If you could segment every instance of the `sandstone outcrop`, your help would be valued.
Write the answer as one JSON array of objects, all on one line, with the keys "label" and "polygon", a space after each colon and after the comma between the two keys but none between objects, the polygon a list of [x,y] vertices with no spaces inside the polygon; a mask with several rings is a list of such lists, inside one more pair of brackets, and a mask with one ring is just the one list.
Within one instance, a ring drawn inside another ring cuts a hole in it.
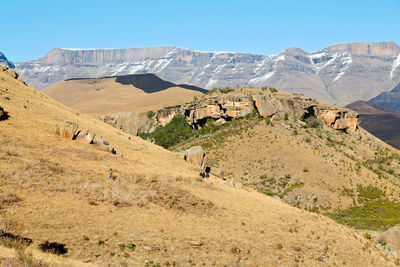
[{"label": "sandstone outcrop", "polygon": [[348,109],[335,107],[331,105],[319,102],[302,96],[283,93],[269,93],[257,91],[251,93],[247,93],[222,95],[213,95],[205,96],[194,102],[173,106],[169,106],[157,111],[155,117],[152,121],[153,125],[164,126],[171,121],[174,116],[179,115],[184,115],[189,125],[196,129],[200,128],[206,123],[207,119],[211,118],[221,123],[246,116],[255,110],[262,118],[282,119],[287,115],[300,120],[304,120],[310,117],[314,117],[321,120],[335,129],[347,132],[352,132],[356,130],[358,126],[358,114]]},{"label": "sandstone outcrop", "polygon": [[77,123],[69,121],[70,120],[63,120],[61,123],[61,125],[57,125],[56,132],[58,134],[62,137],[68,139],[72,140],[75,139],[77,132],[78,134],[78,129],[79,125]]},{"label": "sandstone outcrop", "polygon": [[96,133],[89,129],[85,129],[79,130],[79,126],[77,123],[67,120],[65,120],[60,123],[62,124],[56,126],[56,134],[57,134],[66,139],[82,141],[89,144],[93,144],[97,145],[100,149],[111,153],[116,154],[116,151],[113,146],[110,145],[108,141],[107,141],[100,135],[95,141]]},{"label": "sandstone outcrop", "polygon": [[108,141],[107,141],[101,136],[99,136],[96,141],[95,144],[101,149],[105,151],[109,152],[113,154],[116,154],[116,151],[113,146],[110,145]]},{"label": "sandstone outcrop", "polygon": [[76,137],[77,140],[81,140],[89,144],[93,144],[96,133],[88,129],[84,129],[80,131],[79,132]]},{"label": "sandstone outcrop", "polygon": [[195,166],[200,170],[202,171],[205,170],[206,166],[207,159],[206,157],[206,153],[202,147],[198,146],[194,146],[185,151],[181,154],[183,158],[184,159],[191,164]]},{"label": "sandstone outcrop", "polygon": [[129,133],[133,135],[137,135],[138,134],[139,124],[139,116],[137,113],[131,112],[120,112],[118,113],[106,114],[100,117],[101,120],[125,132]]}]

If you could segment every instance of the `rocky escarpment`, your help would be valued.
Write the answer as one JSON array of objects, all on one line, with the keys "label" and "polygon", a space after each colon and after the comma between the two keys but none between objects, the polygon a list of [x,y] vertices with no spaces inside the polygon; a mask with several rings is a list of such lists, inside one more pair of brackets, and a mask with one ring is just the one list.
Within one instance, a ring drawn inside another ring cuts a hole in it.
[{"label": "rocky escarpment", "polygon": [[198,51],[176,47],[159,47],[116,49],[63,49],[57,48],[50,51],[44,58],[32,61],[15,63],[17,70],[28,83],[37,88],[42,89],[56,82],[72,78],[92,78],[118,75],[152,73],[157,75],[161,78],[177,84],[189,84],[209,89],[216,87],[260,87],[269,85],[290,93],[302,93],[310,97],[333,104],[342,106],[357,100],[367,100],[377,95],[381,92],[389,90],[400,82],[400,47],[393,42],[367,43],[352,43],[333,45],[314,52],[309,53],[298,48],[289,48],[276,55],[259,55],[230,52],[208,52]]},{"label": "rocky escarpment", "polygon": [[286,116],[291,116],[298,119],[305,120],[312,118],[316,118],[321,120],[326,124],[337,130],[341,130],[347,132],[352,132],[358,129],[358,114],[351,110],[343,108],[338,108],[328,104],[318,102],[314,100],[302,96],[283,93],[269,93],[259,90],[253,90],[247,93],[221,94],[204,96],[197,101],[181,105],[165,107],[166,108],[157,111],[155,117],[147,123],[152,125],[155,123],[160,126],[165,126],[175,115],[184,115],[189,125],[196,129],[200,128],[206,123],[207,119],[213,118],[218,123],[224,123],[233,119],[244,117],[252,112],[256,112],[261,116],[265,118],[276,119],[282,119]]}]

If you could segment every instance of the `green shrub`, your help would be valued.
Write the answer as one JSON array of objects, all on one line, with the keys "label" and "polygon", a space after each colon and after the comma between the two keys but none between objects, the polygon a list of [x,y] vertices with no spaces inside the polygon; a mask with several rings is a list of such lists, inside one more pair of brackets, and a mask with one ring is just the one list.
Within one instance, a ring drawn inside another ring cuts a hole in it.
[{"label": "green shrub", "polygon": [[395,202],[386,199],[382,200],[377,200],[369,201],[365,202],[362,206],[354,206],[344,210],[335,211],[334,213],[326,214],[330,217],[339,223],[357,228],[358,229],[368,229],[376,231],[384,231],[400,223],[400,203]]},{"label": "green shrub", "polygon": [[287,120],[289,119],[289,115],[290,114],[286,113],[284,115],[284,120],[288,121]]},{"label": "green shrub", "polygon": [[127,246],[130,250],[134,251],[136,249],[136,245],[133,243],[132,242],[128,242]]},{"label": "green shrub", "polygon": [[239,253],[239,249],[236,247],[232,247],[231,249],[231,253],[235,254]]},{"label": "green shrub", "polygon": [[310,143],[311,143],[311,139],[308,137],[304,139],[305,142]]},{"label": "green shrub", "polygon": [[317,129],[321,128],[321,121],[317,118],[315,116],[311,116],[305,119],[305,121],[307,126],[311,128],[315,128]]},{"label": "green shrub", "polygon": [[304,167],[303,170],[303,172],[308,172],[309,171],[307,167]]},{"label": "green shrub", "polygon": [[365,232],[364,235],[365,238],[370,239],[372,238],[371,234],[367,232]]},{"label": "green shrub", "polygon": [[147,114],[147,118],[150,119],[155,116],[155,112],[152,111],[148,111]]},{"label": "green shrub", "polygon": [[363,185],[358,185],[357,188],[358,194],[358,198],[359,202],[374,200],[382,198],[384,195],[383,191],[378,188],[369,185],[366,187],[361,186]]},{"label": "green shrub", "polygon": [[178,115],[173,118],[165,127],[161,127],[157,128],[154,132],[140,135],[143,139],[152,138],[156,144],[161,146],[165,148],[168,148],[180,142],[180,141],[184,141],[190,138],[195,130],[192,129],[186,121],[184,115]]},{"label": "green shrub", "polygon": [[271,93],[274,93],[278,91],[276,88],[270,87],[269,89]]}]

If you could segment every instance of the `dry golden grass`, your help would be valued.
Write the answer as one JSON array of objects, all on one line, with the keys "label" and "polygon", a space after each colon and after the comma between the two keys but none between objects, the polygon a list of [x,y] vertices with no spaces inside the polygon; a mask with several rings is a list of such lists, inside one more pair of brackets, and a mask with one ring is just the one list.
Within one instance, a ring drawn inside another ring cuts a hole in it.
[{"label": "dry golden grass", "polygon": [[[378,159],[388,157],[399,152],[363,130],[359,130],[362,139],[358,140],[352,135],[338,132],[326,126],[322,129],[305,128],[291,118],[287,120],[275,121],[268,125],[263,121],[249,122],[245,125],[227,128],[216,133],[208,135],[184,144],[175,148],[177,150],[182,150],[195,145],[201,145],[208,153],[209,164],[224,169],[226,178],[233,178],[252,188],[264,188],[262,182],[274,180],[273,186],[278,188],[279,181],[289,176],[287,189],[290,184],[303,183],[289,192],[283,198],[285,202],[310,210],[331,211],[337,208],[344,208],[357,203],[357,185],[377,187],[385,192],[387,196],[399,201],[400,191],[399,185],[400,163],[397,157],[379,165]],[[379,170],[381,167],[386,171],[381,171],[382,177],[377,176],[371,169]],[[344,194],[344,188],[352,190],[353,196]],[[374,161],[369,165],[370,169],[363,166],[368,160]],[[369,146],[372,144],[380,145],[380,149]],[[394,176],[387,173],[390,169],[394,171]]]},{"label": "dry golden grass", "polygon": [[[141,266],[158,262],[165,266],[173,265],[180,266],[202,265],[207,266],[367,266],[394,266],[394,260],[375,247],[372,242],[354,231],[338,224],[323,216],[298,209],[254,191],[228,187],[224,182],[212,176],[209,181],[199,180],[197,171],[173,153],[133,136],[129,139],[125,138],[126,134],[89,116],[81,114],[50,99],[46,96],[1,72],[0,77],[0,105],[11,115],[8,120],[0,121],[0,193],[6,195],[1,207],[0,228],[10,233],[32,239],[33,243],[26,249],[12,250],[0,246],[0,264],[13,266],[35,264],[58,266],[83,266],[88,263],[100,266]],[[72,120],[106,138],[123,157],[101,151],[94,146],[70,140],[64,140],[55,134],[55,125],[64,119]],[[62,256],[56,256],[38,251],[38,245],[46,241],[55,242],[67,245],[68,253]],[[111,166],[116,176],[115,182],[108,179],[108,170]],[[136,245],[135,250],[127,248],[129,241]],[[122,250],[121,242],[127,246]]]},{"label": "dry golden grass", "polygon": [[71,80],[58,82],[44,89],[44,93],[56,100],[78,111],[89,114],[96,115],[125,111],[132,111],[138,113],[143,113],[152,110],[156,110],[168,105],[172,105],[190,101],[196,96],[202,95],[201,92],[186,89],[179,87],[172,87],[165,90],[149,94],[131,85],[123,85],[115,81],[115,78],[107,78],[103,79],[97,79],[98,82],[94,83],[83,80]]}]

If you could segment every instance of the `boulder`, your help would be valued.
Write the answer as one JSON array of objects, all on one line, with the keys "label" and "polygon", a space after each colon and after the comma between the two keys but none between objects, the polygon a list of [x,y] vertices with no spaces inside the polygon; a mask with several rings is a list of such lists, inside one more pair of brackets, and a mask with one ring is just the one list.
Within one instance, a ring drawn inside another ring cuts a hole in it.
[{"label": "boulder", "polygon": [[340,118],[342,119],[337,119],[334,124],[334,126],[333,124],[334,129],[339,130],[344,130],[344,131],[348,129],[350,127],[349,124],[345,118]]},{"label": "boulder", "polygon": [[75,139],[76,135],[78,131],[78,127],[79,127],[77,123],[69,121],[70,120],[66,120],[62,121],[61,125],[57,126],[56,133],[60,135],[62,137],[67,139],[71,139],[71,140]]},{"label": "boulder", "polygon": [[186,161],[195,166],[200,170],[205,170],[206,166],[206,153],[201,146],[194,146],[187,150],[182,153],[182,156]]},{"label": "boulder", "polygon": [[88,129],[80,130],[76,137],[76,140],[80,140],[85,142],[89,144],[93,144],[96,133]]},{"label": "boulder", "polygon": [[108,141],[103,138],[102,136],[98,136],[98,137],[95,143],[99,148],[103,150],[111,153],[116,154],[116,151],[113,146],[110,145]]},{"label": "boulder", "polygon": [[137,135],[138,133],[139,125],[140,119],[139,121],[139,116],[137,113],[131,112],[118,112],[120,113],[115,113],[103,115],[99,118],[103,121],[125,132],[129,133],[133,135]]},{"label": "boulder", "polygon": [[223,179],[224,179],[224,171],[222,169],[214,167],[210,167],[210,173]]},{"label": "boulder", "polygon": [[278,112],[274,105],[270,102],[266,100],[265,96],[258,95],[254,95],[256,96],[253,96],[255,106],[258,112],[258,114],[264,118],[271,117],[276,113]]}]

